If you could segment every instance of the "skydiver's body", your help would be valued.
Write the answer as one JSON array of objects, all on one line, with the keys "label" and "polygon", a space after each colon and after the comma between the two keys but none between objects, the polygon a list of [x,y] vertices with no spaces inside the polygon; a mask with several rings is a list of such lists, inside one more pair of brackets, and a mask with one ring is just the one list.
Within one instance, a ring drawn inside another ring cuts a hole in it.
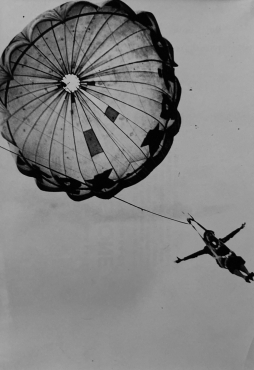
[{"label": "skydiver's body", "polygon": [[[243,278],[247,282],[249,283],[251,278],[253,281],[254,273],[249,273],[245,265],[245,261],[242,257],[238,256],[232,251],[224,244],[234,236],[242,229],[245,227],[245,222],[241,227],[235,230],[228,235],[223,238],[217,239],[216,240],[214,232],[210,231],[205,231],[204,237],[208,237],[208,242],[206,246],[202,249],[181,259],[177,257],[176,263],[178,263],[206,254],[210,255],[215,258],[218,265],[222,268],[228,269],[231,273]],[[216,241],[217,245],[213,247],[212,240]],[[211,243],[209,243],[209,234],[211,239],[210,238]]]}]

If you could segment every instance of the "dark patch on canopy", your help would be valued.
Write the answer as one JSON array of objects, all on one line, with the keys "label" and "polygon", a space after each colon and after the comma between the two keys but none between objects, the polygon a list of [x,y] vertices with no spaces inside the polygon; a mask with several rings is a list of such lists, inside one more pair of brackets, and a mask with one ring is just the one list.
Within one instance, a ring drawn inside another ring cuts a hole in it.
[{"label": "dark patch on canopy", "polygon": [[115,183],[113,180],[109,179],[109,176],[112,171],[112,169],[107,169],[109,170],[106,170],[102,173],[94,176],[94,178],[90,180],[87,180],[87,183],[91,183],[93,190],[98,191],[102,190],[104,188],[108,188],[112,187]]},{"label": "dark patch on canopy", "polygon": [[147,134],[147,135],[141,145],[141,147],[146,146],[148,145],[149,147],[150,155],[153,156],[156,152],[157,151],[162,140],[164,135],[163,131],[159,130],[159,123],[154,129],[149,131]]},{"label": "dark patch on canopy", "polygon": [[83,132],[91,157],[95,156],[95,155],[103,152],[103,150],[92,128],[88,130]]}]

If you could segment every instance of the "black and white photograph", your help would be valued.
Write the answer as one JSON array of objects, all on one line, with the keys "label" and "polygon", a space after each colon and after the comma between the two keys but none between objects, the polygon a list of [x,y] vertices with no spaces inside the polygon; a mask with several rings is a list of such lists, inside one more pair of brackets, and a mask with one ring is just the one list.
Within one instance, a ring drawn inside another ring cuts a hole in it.
[{"label": "black and white photograph", "polygon": [[103,1],[22,0],[1,0],[0,25],[0,348],[0,370],[254,370],[254,4],[253,0],[110,0]]}]

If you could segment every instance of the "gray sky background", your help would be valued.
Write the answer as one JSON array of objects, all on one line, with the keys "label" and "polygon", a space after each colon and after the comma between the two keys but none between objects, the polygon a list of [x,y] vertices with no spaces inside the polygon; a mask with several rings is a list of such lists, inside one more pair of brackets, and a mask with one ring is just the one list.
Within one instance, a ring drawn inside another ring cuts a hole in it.
[{"label": "gray sky background", "polygon": [[[31,178],[24,177],[17,171],[9,153],[1,150],[0,171],[1,226],[0,277],[0,368],[4,370],[198,370],[250,370],[254,368],[253,286],[217,267],[213,259],[206,255],[179,265],[174,263],[176,256],[182,257],[203,247],[203,243],[191,227],[166,220],[137,210],[116,200],[104,201],[95,198],[76,204],[63,194],[52,194],[39,191]],[[249,269],[254,270],[253,240],[254,236],[253,184],[254,176],[253,124],[254,120],[253,98],[254,94],[254,2],[247,0],[152,0],[125,0],[135,10],[148,10],[156,16],[163,35],[173,44],[178,65],[176,72],[182,86],[182,96],[179,107],[182,118],[182,127],[167,158],[146,180],[120,193],[119,197],[153,211],[184,220],[182,212],[191,213],[220,236],[224,236],[246,221],[246,228],[227,244],[245,258]],[[0,47],[2,52],[12,38],[37,15],[62,3],[54,0],[1,0],[0,27]],[[1,137],[0,145],[8,146]]]}]

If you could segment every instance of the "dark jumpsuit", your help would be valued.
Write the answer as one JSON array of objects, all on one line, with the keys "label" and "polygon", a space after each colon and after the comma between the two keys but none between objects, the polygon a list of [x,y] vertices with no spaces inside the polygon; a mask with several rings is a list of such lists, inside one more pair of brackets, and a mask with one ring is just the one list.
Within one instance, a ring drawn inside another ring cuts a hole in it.
[{"label": "dark jumpsuit", "polygon": [[[245,265],[245,261],[242,257],[238,256],[232,251],[224,244],[225,243],[234,236],[241,230],[241,227],[232,232],[228,235],[223,238],[217,239],[222,242],[223,244],[218,247],[215,251],[216,255],[220,256],[221,257],[226,256],[230,253],[232,254],[228,257],[222,258],[221,263],[221,264],[216,260],[217,264],[222,268],[226,268],[232,273],[234,273],[234,270],[239,269],[241,265]],[[181,259],[185,261],[189,259],[195,258],[201,255],[208,254],[214,257],[214,255],[208,246],[206,245],[203,249],[185,257],[185,258]]]}]

